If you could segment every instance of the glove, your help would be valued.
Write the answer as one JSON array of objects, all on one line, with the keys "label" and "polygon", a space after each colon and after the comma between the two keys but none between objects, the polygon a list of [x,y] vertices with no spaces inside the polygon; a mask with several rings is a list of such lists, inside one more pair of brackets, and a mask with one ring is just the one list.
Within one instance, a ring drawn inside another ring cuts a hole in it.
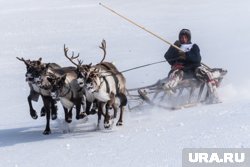
[{"label": "glove", "polygon": [[185,60],[186,59],[186,55],[185,52],[181,51],[179,51],[178,54],[180,60]]},{"label": "glove", "polygon": [[181,45],[180,41],[178,40],[176,41],[175,41],[174,45],[176,45],[178,47],[182,46]]},{"label": "glove", "polygon": [[183,64],[175,64],[171,66],[172,71],[173,70],[178,70],[176,69],[181,70],[184,68]]}]

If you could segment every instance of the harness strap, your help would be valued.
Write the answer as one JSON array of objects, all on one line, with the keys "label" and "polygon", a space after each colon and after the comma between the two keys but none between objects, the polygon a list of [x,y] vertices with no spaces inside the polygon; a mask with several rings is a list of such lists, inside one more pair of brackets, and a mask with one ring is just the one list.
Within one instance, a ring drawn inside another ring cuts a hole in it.
[{"label": "harness strap", "polygon": [[119,91],[119,83],[118,85],[119,81],[116,75],[113,75],[114,80],[115,82],[116,88],[116,92],[118,95]]},{"label": "harness strap", "polygon": [[[113,73],[110,75],[109,76],[112,76],[115,82],[116,91],[118,94],[119,90],[119,81],[117,76]],[[108,94],[109,92],[110,94],[110,88],[108,82],[106,78],[107,76],[101,76],[104,80],[106,84]]]},{"label": "harness strap", "polygon": [[[108,66],[106,64],[102,63],[101,65],[105,66],[104,67],[108,69],[111,74],[111,75],[113,78],[115,82],[116,90],[117,94],[119,91],[119,83],[118,85],[119,81],[116,73],[112,71],[112,69]],[[108,85],[106,81],[108,80],[104,79],[107,85]],[[110,90],[107,92],[110,93]],[[105,76],[102,77],[105,78]]]},{"label": "harness strap", "polygon": [[107,94],[108,93],[110,93],[110,87],[106,78],[107,77],[103,77],[104,81],[106,85]]},{"label": "harness strap", "polygon": [[111,75],[113,78],[115,82],[116,92],[117,94],[119,91],[119,81],[117,75],[113,73],[111,73]]}]

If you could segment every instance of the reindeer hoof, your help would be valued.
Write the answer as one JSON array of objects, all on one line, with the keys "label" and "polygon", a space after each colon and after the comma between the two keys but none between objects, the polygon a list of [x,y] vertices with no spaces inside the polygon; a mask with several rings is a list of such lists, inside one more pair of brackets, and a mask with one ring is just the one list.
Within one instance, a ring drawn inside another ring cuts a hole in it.
[{"label": "reindeer hoof", "polygon": [[48,130],[44,130],[43,134],[46,135],[47,135],[51,134],[51,130],[50,129]]},{"label": "reindeer hoof", "polygon": [[51,114],[52,120],[53,120],[57,119],[57,113],[58,109],[56,104],[54,109],[53,107]]},{"label": "reindeer hoof", "polygon": [[81,112],[80,114],[76,116],[76,118],[77,120],[82,119],[88,115],[84,112]]},{"label": "reindeer hoof", "polygon": [[76,116],[77,121],[78,120],[83,118],[79,115],[80,116]]},{"label": "reindeer hoof", "polygon": [[119,122],[121,121],[117,122],[116,126],[122,126],[123,124],[123,122]]},{"label": "reindeer hoof", "polygon": [[86,114],[89,115],[93,115],[97,113],[97,110],[95,109],[91,109],[90,111],[86,111]]},{"label": "reindeer hoof", "polygon": [[38,117],[38,116],[35,110],[31,110],[30,113],[30,114],[33,119],[37,119]]},{"label": "reindeer hoof", "polygon": [[67,118],[64,120],[68,123],[71,123],[72,122],[72,118]]},{"label": "reindeer hoof", "polygon": [[37,119],[39,117],[36,115],[30,116],[34,119]]},{"label": "reindeer hoof", "polygon": [[52,120],[58,119],[57,118],[57,114],[52,114]]},{"label": "reindeer hoof", "polygon": [[92,115],[93,115],[97,113],[97,110],[95,109],[90,109],[92,110],[88,113]]},{"label": "reindeer hoof", "polygon": [[105,129],[110,129],[111,127],[111,125],[107,123],[105,123],[104,126]]},{"label": "reindeer hoof", "polygon": [[41,118],[42,117],[45,116],[46,112],[45,108],[43,106],[40,113]]},{"label": "reindeer hoof", "polygon": [[106,122],[105,120],[104,124],[104,128],[107,129],[112,129],[112,128],[114,124],[114,120],[112,119]]}]

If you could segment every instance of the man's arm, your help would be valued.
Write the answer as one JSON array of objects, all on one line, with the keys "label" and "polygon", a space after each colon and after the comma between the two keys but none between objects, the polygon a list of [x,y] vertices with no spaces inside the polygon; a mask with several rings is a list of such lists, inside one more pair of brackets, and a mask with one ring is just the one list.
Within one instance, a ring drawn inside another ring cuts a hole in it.
[{"label": "man's arm", "polygon": [[194,44],[191,50],[185,53],[186,55],[186,60],[190,62],[196,63],[200,63],[201,61],[201,59],[200,50],[197,44]]},{"label": "man's arm", "polygon": [[[178,60],[178,50],[172,46],[170,46],[168,50],[165,54],[164,56],[166,60],[167,60],[170,65],[173,65],[176,61],[177,58]],[[178,41],[177,41],[173,44],[179,47],[180,46],[180,42]]]}]

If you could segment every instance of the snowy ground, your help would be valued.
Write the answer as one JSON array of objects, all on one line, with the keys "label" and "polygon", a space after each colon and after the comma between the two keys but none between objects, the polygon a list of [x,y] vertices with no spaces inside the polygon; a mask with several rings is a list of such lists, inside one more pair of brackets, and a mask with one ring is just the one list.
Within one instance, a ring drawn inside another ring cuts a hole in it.
[{"label": "snowy ground", "polygon": [[[166,44],[116,16],[101,7],[96,0],[45,0],[41,1],[29,0],[0,0],[0,55],[1,69],[0,102],[1,107],[0,128],[0,167],[16,167],[93,166],[129,166],[133,167],[148,166],[181,166],[181,152],[183,148],[198,147],[231,147],[235,148],[250,147],[250,94],[250,81],[248,77],[249,50],[247,44],[250,38],[250,25],[247,21],[250,17],[249,1],[243,0],[237,2],[233,0],[223,0],[217,1],[205,0],[201,1],[195,0],[180,1],[168,0],[160,0],[136,1],[106,0],[102,2],[170,41],[174,42],[180,29],[185,28],[191,29],[193,42],[197,43],[200,47],[204,63],[214,67],[223,67],[229,71],[220,90],[220,95],[224,102],[216,105],[202,106],[171,112],[156,108],[144,108],[138,111],[125,112],[125,123],[123,127],[114,127],[112,131],[106,130],[95,131],[96,117],[92,116],[86,124],[81,121],[74,121],[70,126],[71,133],[62,133],[65,126],[63,120],[63,115],[60,111],[59,120],[51,122],[52,134],[48,136],[42,135],[45,125],[45,117],[34,121],[30,118],[26,98],[29,92],[28,84],[24,82],[25,65],[17,60],[15,56],[36,59],[42,57],[44,62],[55,62],[63,66],[72,65],[63,57],[63,44],[66,43],[70,49],[81,53],[81,57],[85,63],[98,63],[103,56],[98,46],[103,38],[107,41],[107,60],[115,62],[118,68],[122,70],[145,64],[162,60],[165,52],[168,48]],[[169,69],[168,64],[161,64],[125,73],[128,89],[153,83],[160,78],[165,77]],[[41,106],[41,101],[34,106],[38,112]]]}]

